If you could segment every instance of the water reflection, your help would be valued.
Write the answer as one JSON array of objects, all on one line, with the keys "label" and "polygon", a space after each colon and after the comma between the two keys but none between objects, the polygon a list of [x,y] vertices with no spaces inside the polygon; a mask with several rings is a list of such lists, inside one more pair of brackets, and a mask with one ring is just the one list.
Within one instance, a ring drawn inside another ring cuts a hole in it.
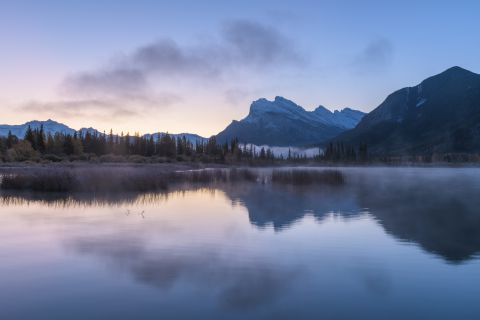
[{"label": "water reflection", "polygon": [[382,171],[369,175],[354,173],[350,176],[350,185],[342,188],[299,188],[254,186],[249,188],[227,188],[226,193],[230,198],[243,204],[248,209],[250,221],[257,226],[273,225],[276,230],[287,228],[294,222],[303,218],[305,214],[312,214],[319,221],[329,214],[334,213],[345,218],[355,217],[367,211],[377,220],[388,233],[401,240],[416,243],[429,252],[437,254],[452,262],[460,262],[470,259],[480,252],[480,177],[476,171],[474,175],[461,171],[457,174],[441,175],[437,172],[428,172],[422,176],[418,170],[386,174]]},{"label": "water reflection", "polygon": [[[287,228],[307,215],[313,215],[318,222],[332,214],[348,219],[357,217],[367,212],[376,219],[387,232],[396,238],[404,241],[416,243],[429,252],[439,255],[451,262],[460,262],[470,259],[480,252],[480,192],[480,172],[475,169],[453,169],[449,171],[442,169],[393,169],[359,170],[347,169],[349,182],[346,187],[295,187],[249,184],[217,186],[231,201],[233,205],[244,206],[247,210],[250,222],[258,227],[272,226],[277,232]],[[52,207],[130,206],[135,207],[165,201],[172,195],[188,193],[191,189],[159,193],[119,193],[103,195],[79,194],[2,193],[0,200],[2,206],[17,205],[33,202]],[[215,189],[196,188],[203,192],[215,192]],[[129,215],[130,209],[126,209],[125,214]]]},{"label": "water reflection", "polygon": [[369,179],[364,179],[357,188],[358,202],[369,208],[371,213],[388,233],[399,239],[416,243],[429,252],[437,254],[451,262],[460,262],[473,258],[480,250],[480,192],[480,176],[478,170],[454,169],[450,171],[438,169],[423,174],[421,169],[412,170],[405,172],[400,171],[395,174],[385,175],[381,178],[375,175]]},{"label": "water reflection", "polygon": [[[480,251],[480,174],[478,170],[367,169],[346,169],[348,180],[344,187],[310,187],[306,188],[252,184],[218,186],[214,188],[186,189],[154,194],[112,194],[108,195],[74,194],[3,193],[0,198],[2,216],[0,254],[7,263],[0,266],[0,281],[10,294],[0,292],[2,301],[12,295],[17,298],[0,311],[0,317],[12,318],[33,318],[21,305],[30,305],[24,299],[33,293],[48,292],[53,304],[66,303],[75,290],[90,287],[90,294],[108,287],[116,288],[118,282],[127,281],[122,292],[113,290],[109,293],[119,306],[113,308],[79,300],[78,318],[92,318],[85,310],[102,309],[110,318],[128,318],[129,304],[145,307],[138,312],[145,318],[192,318],[227,319],[256,318],[260,319],[323,318],[349,319],[359,314],[372,319],[401,319],[424,316],[428,318],[476,318],[480,311],[473,301],[480,292],[474,281],[480,279],[475,257]],[[38,279],[32,271],[42,259],[56,260],[61,261],[58,268],[42,268]],[[426,309],[418,301],[427,296],[440,307]],[[22,283],[26,271],[32,274],[28,284]],[[64,278],[57,274],[60,269],[70,273]],[[9,281],[21,281],[22,285],[9,285]],[[79,264],[83,266],[82,272],[74,273]],[[102,299],[99,292],[94,299]]]},{"label": "water reflection", "polygon": [[252,224],[260,227],[271,225],[278,231],[289,228],[293,223],[300,220],[307,214],[312,215],[319,221],[329,214],[334,213],[346,218],[350,217],[354,217],[364,212],[359,204],[354,193],[343,187],[296,187],[252,185],[239,188],[232,186],[228,186],[222,189],[233,202],[243,205],[247,208],[250,220]]},{"label": "water reflection", "polygon": [[196,251],[183,252],[171,250],[171,248],[155,248],[147,244],[141,239],[129,237],[125,232],[104,237],[70,239],[67,244],[68,249],[81,254],[93,255],[107,263],[111,269],[127,271],[138,281],[168,292],[173,292],[176,286],[186,285],[206,289],[202,294],[213,295],[222,308],[244,310],[267,305],[285,293],[295,279],[295,276],[299,270],[280,268],[262,261],[240,260],[232,261],[232,256],[222,254],[212,248],[204,247]]}]

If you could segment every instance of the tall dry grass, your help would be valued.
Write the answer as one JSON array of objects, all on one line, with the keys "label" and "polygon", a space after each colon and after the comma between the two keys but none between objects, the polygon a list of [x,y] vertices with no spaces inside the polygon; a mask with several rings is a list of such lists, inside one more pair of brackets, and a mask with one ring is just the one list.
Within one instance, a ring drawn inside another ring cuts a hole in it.
[{"label": "tall dry grass", "polygon": [[233,168],[229,169],[210,169],[179,171],[172,171],[158,170],[154,168],[103,168],[82,168],[78,169],[56,168],[49,168],[33,169],[4,175],[0,187],[5,190],[25,190],[47,192],[115,192],[128,191],[141,192],[166,190],[174,184],[188,184],[209,185],[223,183],[258,182],[271,182],[277,184],[304,185],[316,184],[335,185],[342,185],[345,181],[343,174],[337,170],[274,170],[269,173],[259,170]]},{"label": "tall dry grass", "polygon": [[272,183],[280,184],[299,185],[310,185],[314,184],[333,185],[343,185],[345,182],[345,178],[342,172],[338,170],[313,170],[299,169],[283,170],[273,170],[272,175]]}]

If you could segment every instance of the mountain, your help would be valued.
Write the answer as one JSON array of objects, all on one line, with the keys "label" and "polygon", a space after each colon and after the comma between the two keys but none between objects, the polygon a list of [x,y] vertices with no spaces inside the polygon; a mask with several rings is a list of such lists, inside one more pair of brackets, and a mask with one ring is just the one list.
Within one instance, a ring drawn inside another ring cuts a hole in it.
[{"label": "mountain", "polygon": [[237,138],[244,143],[252,143],[258,145],[285,146],[306,146],[320,143],[332,138],[345,131],[354,127],[364,115],[362,112],[346,108],[341,111],[332,112],[321,105],[313,111],[308,111],[291,101],[281,97],[276,97],[273,102],[266,99],[260,99],[252,103],[250,107],[250,111],[247,117],[239,121],[234,121],[225,129],[217,135],[217,140],[221,143]]},{"label": "mountain", "polygon": [[39,129],[43,125],[46,134],[53,134],[57,133],[69,134],[73,135],[75,132],[75,130],[61,123],[48,119],[50,120],[44,121],[40,121],[34,120],[21,125],[0,125],[0,136],[7,136],[9,131],[14,135],[20,138],[23,138],[29,126],[33,129]]},{"label": "mountain", "polygon": [[[20,138],[23,138],[29,126],[33,129],[39,129],[43,124],[44,131],[46,135],[54,135],[55,133],[68,134],[72,135],[76,132],[84,135],[88,132],[91,134],[101,134],[103,133],[91,127],[89,128],[82,128],[78,130],[73,129],[64,124],[48,119],[50,120],[44,121],[40,121],[34,120],[21,125],[0,125],[0,136],[7,136],[9,131],[14,135]],[[182,133],[178,134],[168,134],[175,138],[179,137],[181,138],[185,136],[187,140],[194,144],[198,141],[202,142],[206,142],[208,139],[195,134],[187,133]],[[156,140],[167,133],[154,133],[153,136],[155,141]],[[148,138],[151,134],[144,135]]]},{"label": "mountain", "polygon": [[367,142],[369,153],[381,155],[396,155],[460,153],[480,152],[480,75],[458,67],[453,67],[423,81],[419,85],[401,89],[391,94],[375,109],[364,117],[356,127],[338,136],[334,141],[341,141],[350,145],[357,145]]}]

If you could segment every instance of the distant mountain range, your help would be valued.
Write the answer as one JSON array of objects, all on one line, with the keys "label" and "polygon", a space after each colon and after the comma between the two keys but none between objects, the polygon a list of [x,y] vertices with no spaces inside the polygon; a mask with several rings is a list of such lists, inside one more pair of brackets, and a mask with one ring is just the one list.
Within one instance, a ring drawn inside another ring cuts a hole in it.
[{"label": "distant mountain range", "polygon": [[237,137],[242,143],[252,143],[258,145],[283,146],[306,146],[318,144],[333,138],[343,132],[356,126],[365,114],[361,112],[347,108],[340,111],[336,111],[332,112],[321,105],[313,111],[308,111],[293,102],[282,97],[276,97],[273,102],[265,99],[260,99],[252,103],[250,107],[250,111],[247,117],[239,121],[234,121],[225,129],[217,135],[217,141],[223,143]]},{"label": "distant mountain range", "polygon": [[[278,96],[272,101],[260,99],[251,104],[248,116],[239,121],[234,121],[216,136],[217,142],[223,143],[237,137],[242,143],[268,146],[291,147],[324,146],[331,142],[339,142],[356,147],[366,142],[370,154],[383,155],[411,155],[480,152],[480,75],[458,67],[454,67],[425,80],[418,85],[401,89],[391,94],[376,108],[367,114],[348,108],[332,112],[321,105],[313,111],[308,111],[291,101]],[[0,125],[0,136],[6,136],[10,130],[17,137],[23,137],[28,127],[35,129],[43,125],[46,134],[62,133],[71,134],[77,132],[101,133],[94,128],[83,128],[77,131],[63,124],[51,120],[28,122],[22,125]],[[175,137],[185,137],[189,142],[208,141],[203,137],[190,133],[172,134]],[[166,133],[153,133],[156,140]]]},{"label": "distant mountain range", "polygon": [[[301,147],[319,144],[338,135],[338,134],[354,127],[365,114],[349,108],[332,112],[321,105],[313,111],[307,111],[293,102],[281,97],[276,97],[274,101],[269,101],[265,99],[260,99],[252,103],[249,115],[241,121],[234,121],[224,130],[216,136],[219,143],[230,142],[232,138],[237,138],[243,143],[258,145],[286,147]],[[24,137],[29,126],[33,129],[38,129],[43,125],[46,134],[64,133],[72,135],[76,132],[86,133],[87,132],[101,134],[98,130],[91,128],[83,128],[77,131],[63,124],[49,119],[45,121],[31,121],[21,125],[0,125],[0,136],[7,136],[9,131],[18,137]],[[179,134],[169,134],[175,137],[184,137],[193,144],[199,141],[204,142],[208,139],[192,133],[181,133]],[[167,133],[154,133],[153,136],[155,140]],[[153,134],[146,134],[147,138]]]},{"label": "distant mountain range", "polygon": [[480,75],[458,67],[453,67],[423,81],[419,85],[401,89],[389,95],[384,102],[364,117],[354,129],[344,132],[334,139],[354,146],[360,143],[368,143],[369,153],[391,155],[463,153],[480,152]]},{"label": "distant mountain range", "polygon": [[[18,137],[23,138],[29,126],[33,129],[39,129],[43,125],[44,130],[45,134],[49,134],[53,135],[56,133],[68,134],[72,135],[77,131],[65,125],[50,119],[46,121],[40,121],[34,120],[21,125],[0,125],[0,136],[7,136],[9,131],[14,135]],[[92,133],[97,131],[92,128],[83,128],[78,131],[84,133],[88,131]]]},{"label": "distant mountain range", "polygon": [[[92,134],[102,134],[104,133],[92,128],[82,128],[78,130],[73,129],[64,124],[57,122],[50,119],[46,121],[40,121],[34,120],[21,125],[0,125],[0,136],[7,136],[10,131],[14,135],[18,137],[23,138],[29,126],[32,129],[39,129],[43,124],[43,128],[46,135],[54,135],[55,133],[68,134],[72,135],[77,132],[77,133],[86,134],[88,131]],[[182,133],[178,134],[168,134],[174,138],[181,137],[179,138],[185,137],[189,141],[194,144],[198,141],[201,142],[206,142],[208,139],[195,134],[187,133]],[[149,138],[152,134],[155,140],[168,133],[160,132],[159,133],[149,134],[144,135]]]}]

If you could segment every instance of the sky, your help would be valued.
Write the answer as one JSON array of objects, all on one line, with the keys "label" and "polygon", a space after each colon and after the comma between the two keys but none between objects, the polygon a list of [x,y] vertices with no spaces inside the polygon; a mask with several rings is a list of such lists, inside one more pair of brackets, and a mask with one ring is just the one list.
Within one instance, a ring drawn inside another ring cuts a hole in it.
[{"label": "sky", "polygon": [[392,92],[403,87],[416,85],[424,79],[455,65],[480,73],[479,1],[382,1],[236,0],[174,1],[150,0],[14,1],[0,0],[0,124],[19,124],[27,121],[53,119],[75,128],[88,127],[117,132],[144,133],[166,131],[173,133],[190,132],[206,136],[218,133],[234,119],[240,120],[247,115],[251,102],[263,97],[270,99],[282,95],[311,111],[321,104],[331,110],[349,107],[367,112],[373,110]]}]

